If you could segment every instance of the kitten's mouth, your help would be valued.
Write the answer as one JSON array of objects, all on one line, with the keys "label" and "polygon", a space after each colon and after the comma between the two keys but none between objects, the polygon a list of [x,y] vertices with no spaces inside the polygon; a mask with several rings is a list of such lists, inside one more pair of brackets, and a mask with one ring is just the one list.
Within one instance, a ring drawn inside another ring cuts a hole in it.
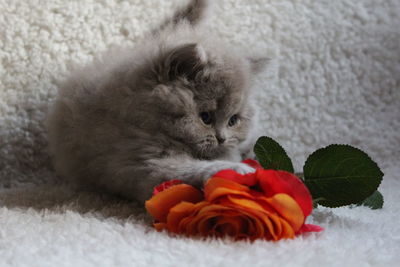
[{"label": "kitten's mouth", "polygon": [[207,139],[198,143],[196,147],[197,149],[196,153],[198,158],[203,159],[211,159],[216,158],[223,153],[224,147],[224,146],[218,144],[217,140]]}]

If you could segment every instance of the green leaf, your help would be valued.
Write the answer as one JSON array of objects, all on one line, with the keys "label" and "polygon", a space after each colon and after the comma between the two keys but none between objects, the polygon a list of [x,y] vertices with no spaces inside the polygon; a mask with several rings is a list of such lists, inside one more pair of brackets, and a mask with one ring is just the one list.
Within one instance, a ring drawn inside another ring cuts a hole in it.
[{"label": "green leaf", "polygon": [[372,209],[380,209],[383,207],[384,201],[382,194],[378,191],[375,191],[374,193],[363,201],[357,204],[359,206],[366,206],[371,208]]},{"label": "green leaf", "polygon": [[291,159],[290,159],[285,151],[280,144],[276,142],[276,141],[269,137],[263,136],[258,139],[256,143],[254,148],[254,152],[258,160],[263,167],[263,168],[268,169],[282,170],[287,171],[293,173],[294,170]]},{"label": "green leaf", "polygon": [[374,193],[377,189],[382,180],[383,174],[377,164],[364,152],[348,145],[332,145],[318,150],[309,156],[303,168],[305,182],[314,199],[323,198],[317,203],[327,207],[337,207],[359,203]]}]

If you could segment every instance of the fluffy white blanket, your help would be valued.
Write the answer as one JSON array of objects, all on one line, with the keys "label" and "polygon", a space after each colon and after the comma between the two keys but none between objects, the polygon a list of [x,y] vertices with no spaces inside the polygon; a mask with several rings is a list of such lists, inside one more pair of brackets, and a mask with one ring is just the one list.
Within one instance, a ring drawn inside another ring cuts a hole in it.
[{"label": "fluffy white blanket", "polygon": [[86,192],[77,192],[57,183],[46,152],[46,135],[43,122],[49,104],[56,94],[57,81],[65,77],[73,64],[86,64],[98,53],[113,45],[132,45],[150,28],[164,19],[182,1],[140,0],[94,0],[80,1],[0,0],[0,265],[29,266],[297,266],[396,266],[400,260],[400,181],[399,177],[400,139],[400,2],[396,0],[302,0],[226,0],[214,1],[209,23],[210,31],[217,32],[231,42],[272,57],[271,65],[259,79],[256,84],[264,90],[259,102],[263,105],[263,126],[265,133],[281,142],[295,161],[296,168],[300,170],[307,155],[318,148],[333,143],[348,143],[362,148],[377,161],[385,173],[384,181],[380,189],[386,199],[383,210],[373,211],[365,207],[332,209],[318,208],[309,220],[326,228],[324,232],[305,236],[292,240],[276,242],[235,243],[229,240],[198,240],[171,237],[150,228],[145,217],[137,213],[142,208],[109,196]]}]

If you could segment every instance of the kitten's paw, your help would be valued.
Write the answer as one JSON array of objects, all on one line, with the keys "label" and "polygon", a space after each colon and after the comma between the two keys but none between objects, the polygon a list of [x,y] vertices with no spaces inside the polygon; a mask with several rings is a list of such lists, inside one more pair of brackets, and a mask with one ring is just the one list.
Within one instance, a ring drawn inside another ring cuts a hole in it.
[{"label": "kitten's paw", "polygon": [[255,172],[255,169],[246,164],[242,163],[238,163],[234,164],[231,164],[233,165],[228,168],[231,169],[232,169],[237,172],[241,174],[244,174],[251,173]]}]

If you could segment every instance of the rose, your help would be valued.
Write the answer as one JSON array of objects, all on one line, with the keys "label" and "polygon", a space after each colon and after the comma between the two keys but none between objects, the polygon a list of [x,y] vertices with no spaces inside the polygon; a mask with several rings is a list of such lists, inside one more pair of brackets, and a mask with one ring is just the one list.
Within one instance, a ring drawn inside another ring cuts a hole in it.
[{"label": "rose", "polygon": [[256,168],[256,172],[244,175],[239,174],[232,170],[220,171],[208,180],[204,187],[204,196],[198,189],[186,184],[177,184],[176,179],[173,183],[157,187],[165,190],[155,194],[146,204],[147,211],[157,220],[154,225],[157,230],[166,230],[173,233],[191,236],[231,236],[237,239],[248,239],[253,240],[259,238],[271,240],[278,240],[282,238],[292,238],[299,233],[309,231],[317,231],[321,229],[304,224],[305,219],[312,211],[312,202],[310,194],[299,178],[287,172],[271,170],[263,170],[257,162],[248,160],[244,162]]}]

